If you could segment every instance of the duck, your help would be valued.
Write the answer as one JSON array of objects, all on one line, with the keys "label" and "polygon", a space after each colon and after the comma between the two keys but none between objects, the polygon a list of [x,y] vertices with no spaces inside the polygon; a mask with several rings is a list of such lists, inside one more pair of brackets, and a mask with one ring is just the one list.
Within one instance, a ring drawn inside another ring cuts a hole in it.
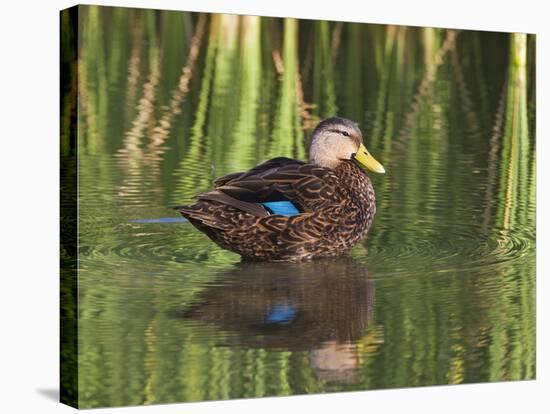
[{"label": "duck", "polygon": [[346,253],[367,235],[376,213],[375,192],[367,171],[385,174],[385,169],[369,152],[363,142],[363,135],[357,123],[345,118],[335,116],[320,121],[313,130],[310,141],[307,162],[285,157],[277,157],[266,161],[246,171],[231,173],[216,179],[211,190],[198,194],[194,204],[173,207],[197,229],[202,232],[220,247],[238,254],[246,261],[296,262],[326,257],[335,257]]}]

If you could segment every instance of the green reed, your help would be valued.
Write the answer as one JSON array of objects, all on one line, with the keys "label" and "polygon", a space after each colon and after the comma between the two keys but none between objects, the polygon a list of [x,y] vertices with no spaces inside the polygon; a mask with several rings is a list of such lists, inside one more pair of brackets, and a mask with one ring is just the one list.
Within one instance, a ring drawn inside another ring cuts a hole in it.
[{"label": "green reed", "polygon": [[303,158],[305,153],[303,145],[303,134],[298,109],[297,88],[298,58],[298,22],[294,19],[284,19],[282,55],[283,72],[281,78],[278,95],[278,100],[275,111],[273,131],[269,146],[268,157],[282,156]]},{"label": "green reed", "polygon": [[228,169],[235,170],[245,170],[249,167],[245,163],[247,159],[254,157],[257,151],[257,127],[259,119],[258,115],[262,76],[260,35],[261,31],[261,18],[252,16],[242,16],[242,29],[240,35],[240,60],[239,65],[241,69],[237,83],[239,87],[238,121],[234,128],[233,137],[230,147],[227,152],[228,163]]}]

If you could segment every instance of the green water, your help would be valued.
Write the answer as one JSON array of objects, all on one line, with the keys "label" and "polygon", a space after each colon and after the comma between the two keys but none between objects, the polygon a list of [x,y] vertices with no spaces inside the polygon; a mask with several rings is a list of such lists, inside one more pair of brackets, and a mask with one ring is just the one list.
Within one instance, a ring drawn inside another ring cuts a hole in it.
[{"label": "green water", "polygon": [[[63,321],[74,324],[78,315],[78,338],[63,339],[78,345],[78,355],[65,350],[65,386],[77,384],[80,407],[112,406],[495,381],[535,379],[535,129],[534,37],[497,33],[307,21],[84,6],[79,8],[78,69],[65,62],[75,75],[62,92],[61,148],[63,172],[78,164],[78,290],[62,289]],[[188,223],[135,223],[130,220],[177,217],[167,206],[188,203],[222,174],[247,169],[273,156],[305,157],[311,129],[319,119],[337,114],[359,122],[368,148],[388,172],[372,177],[377,199],[377,214],[368,237],[343,258],[296,264],[241,263],[237,255],[220,249]],[[61,258],[75,257],[67,242]],[[78,105],[71,106],[70,96],[78,88]],[[67,47],[72,40],[66,32],[61,43]],[[69,126],[78,120],[76,139]],[[65,270],[66,281],[75,274]]]}]

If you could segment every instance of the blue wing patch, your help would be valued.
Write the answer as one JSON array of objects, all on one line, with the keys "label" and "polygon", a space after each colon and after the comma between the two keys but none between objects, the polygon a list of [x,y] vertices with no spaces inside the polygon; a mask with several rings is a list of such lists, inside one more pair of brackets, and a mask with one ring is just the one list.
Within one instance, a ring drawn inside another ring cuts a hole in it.
[{"label": "blue wing patch", "polygon": [[269,324],[287,324],[292,322],[295,317],[297,313],[296,307],[289,303],[285,303],[276,305],[268,311],[265,322]]},{"label": "blue wing patch", "polygon": [[287,216],[294,216],[300,214],[300,212],[292,202],[288,201],[275,201],[273,202],[266,202],[260,203],[272,214],[277,214]]}]

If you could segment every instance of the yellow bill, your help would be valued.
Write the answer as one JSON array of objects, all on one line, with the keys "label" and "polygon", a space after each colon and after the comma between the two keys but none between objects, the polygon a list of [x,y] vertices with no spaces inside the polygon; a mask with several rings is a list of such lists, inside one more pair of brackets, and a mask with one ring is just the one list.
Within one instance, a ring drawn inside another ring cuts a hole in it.
[{"label": "yellow bill", "polygon": [[374,172],[379,173],[385,173],[385,169],[368,151],[366,147],[362,143],[357,152],[353,157],[356,161],[367,169]]}]

